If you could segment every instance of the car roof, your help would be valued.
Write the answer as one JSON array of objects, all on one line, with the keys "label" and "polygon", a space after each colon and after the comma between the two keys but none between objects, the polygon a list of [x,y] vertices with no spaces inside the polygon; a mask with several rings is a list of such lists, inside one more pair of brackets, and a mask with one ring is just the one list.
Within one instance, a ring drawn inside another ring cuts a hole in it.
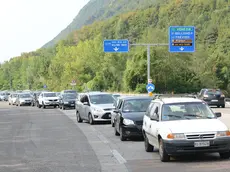
[{"label": "car roof", "polygon": [[128,100],[142,99],[152,99],[152,97],[146,96],[121,96],[123,97],[119,97],[119,99]]},{"label": "car roof", "polygon": [[98,91],[94,91],[96,92],[89,92],[85,94],[92,95],[113,95],[110,93],[102,92]]},{"label": "car roof", "polygon": [[174,97],[172,98],[168,98],[156,99],[156,101],[161,101],[165,104],[178,103],[197,103],[195,102],[200,103],[204,101],[198,99],[192,98],[184,98],[180,97],[178,98]]}]

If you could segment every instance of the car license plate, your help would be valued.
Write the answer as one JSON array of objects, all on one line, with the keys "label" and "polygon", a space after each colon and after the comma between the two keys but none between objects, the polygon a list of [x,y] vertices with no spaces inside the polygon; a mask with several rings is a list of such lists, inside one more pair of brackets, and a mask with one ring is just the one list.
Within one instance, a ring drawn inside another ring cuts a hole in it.
[{"label": "car license plate", "polygon": [[208,141],[204,141],[202,142],[194,142],[194,147],[209,147],[210,146],[210,142]]},{"label": "car license plate", "polygon": [[74,106],[74,104],[71,104],[71,106]]},{"label": "car license plate", "polygon": [[213,102],[218,102],[218,100],[210,100]]}]

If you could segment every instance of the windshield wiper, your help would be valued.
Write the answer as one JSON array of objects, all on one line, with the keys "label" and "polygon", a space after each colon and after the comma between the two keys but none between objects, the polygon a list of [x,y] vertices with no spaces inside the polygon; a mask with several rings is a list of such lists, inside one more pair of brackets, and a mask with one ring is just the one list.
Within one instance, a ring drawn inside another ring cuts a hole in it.
[{"label": "windshield wiper", "polygon": [[181,116],[177,115],[163,115],[166,116],[172,117],[183,118]]},{"label": "windshield wiper", "polygon": [[199,115],[194,114],[184,114],[184,116],[199,117],[204,117]]}]

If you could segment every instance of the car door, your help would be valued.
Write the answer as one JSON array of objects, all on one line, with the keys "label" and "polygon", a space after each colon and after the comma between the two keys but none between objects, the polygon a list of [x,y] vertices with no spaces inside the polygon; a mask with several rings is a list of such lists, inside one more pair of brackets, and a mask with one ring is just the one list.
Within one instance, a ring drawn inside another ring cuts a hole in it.
[{"label": "car door", "polygon": [[143,124],[142,129],[144,130],[145,134],[145,135],[148,139],[151,144],[152,142],[151,143],[150,128],[151,121],[150,116],[150,112],[154,104],[154,102],[150,103],[150,104],[147,110],[146,111],[146,112],[143,118]]},{"label": "car door", "polygon": [[86,105],[82,104],[86,101],[85,100],[86,95],[84,94],[83,94],[78,103],[79,112],[82,119],[87,119],[85,116],[84,110],[84,106]]},{"label": "car door", "polygon": [[149,133],[150,139],[149,139],[152,144],[156,147],[158,147],[158,137],[157,133],[158,135],[159,125],[159,118],[160,104],[156,102],[155,102],[151,108],[150,112],[150,116],[149,127],[148,125],[149,129],[148,129]]},{"label": "car door", "polygon": [[118,105],[116,109],[116,112],[114,112],[114,125],[117,130],[118,131],[119,131],[120,123],[121,116],[122,114],[121,113],[123,105],[123,102],[125,101],[121,100]]},{"label": "car door", "polygon": [[87,120],[88,118],[89,113],[93,113],[91,111],[91,106],[89,98],[88,94],[87,96],[86,94],[85,101],[87,104],[88,105],[84,105],[84,111],[86,118]]}]

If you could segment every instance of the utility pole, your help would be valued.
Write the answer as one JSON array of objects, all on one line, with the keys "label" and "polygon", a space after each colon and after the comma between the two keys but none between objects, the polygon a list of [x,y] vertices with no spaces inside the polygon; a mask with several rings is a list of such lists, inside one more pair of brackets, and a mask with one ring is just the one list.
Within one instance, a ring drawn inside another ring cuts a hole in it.
[{"label": "utility pole", "polygon": [[162,43],[148,44],[142,43],[144,44],[129,44],[132,46],[146,46],[147,48],[147,77],[148,83],[151,78],[150,74],[150,70],[151,64],[150,66],[151,62],[151,57],[150,59],[151,55],[150,48],[154,46],[167,46],[170,44],[166,43]]}]

